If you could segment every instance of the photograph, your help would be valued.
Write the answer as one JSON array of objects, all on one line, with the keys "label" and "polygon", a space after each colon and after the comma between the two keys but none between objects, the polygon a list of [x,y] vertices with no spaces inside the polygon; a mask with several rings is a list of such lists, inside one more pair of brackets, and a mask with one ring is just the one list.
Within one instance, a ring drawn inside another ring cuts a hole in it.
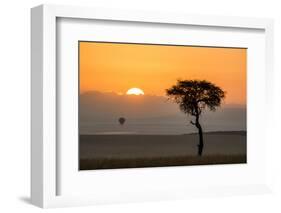
[{"label": "photograph", "polygon": [[79,170],[91,170],[156,167],[181,166],[195,166],[225,164],[247,164],[247,48],[237,47],[204,46],[169,44],[111,42],[93,41],[78,41],[78,93],[79,97],[78,110],[79,157],[78,162]]}]

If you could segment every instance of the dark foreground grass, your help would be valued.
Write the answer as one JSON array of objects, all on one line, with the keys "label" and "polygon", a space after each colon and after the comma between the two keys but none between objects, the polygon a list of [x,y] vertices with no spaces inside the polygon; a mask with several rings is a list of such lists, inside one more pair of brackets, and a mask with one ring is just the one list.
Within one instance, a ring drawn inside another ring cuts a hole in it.
[{"label": "dark foreground grass", "polygon": [[225,164],[233,164],[246,163],[246,155],[210,155],[208,156],[204,156],[200,157],[196,156],[184,156],[166,157],[144,158],[98,158],[84,159],[80,159],[80,170],[108,169],[129,168],[137,168],[152,167],[175,166],[199,165]]}]

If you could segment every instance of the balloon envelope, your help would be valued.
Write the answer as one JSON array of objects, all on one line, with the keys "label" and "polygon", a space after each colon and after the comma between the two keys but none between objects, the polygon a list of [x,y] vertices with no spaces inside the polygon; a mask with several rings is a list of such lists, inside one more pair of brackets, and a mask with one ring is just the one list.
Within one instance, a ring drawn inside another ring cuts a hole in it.
[{"label": "balloon envelope", "polygon": [[120,117],[118,120],[121,125],[123,125],[125,123],[126,119],[124,117]]}]

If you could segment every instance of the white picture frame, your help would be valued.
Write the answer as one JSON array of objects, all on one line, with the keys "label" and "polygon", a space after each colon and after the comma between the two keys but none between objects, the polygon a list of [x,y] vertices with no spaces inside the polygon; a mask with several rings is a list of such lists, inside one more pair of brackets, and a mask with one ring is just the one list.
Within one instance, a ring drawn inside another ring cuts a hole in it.
[{"label": "white picture frame", "polygon": [[[144,191],[141,193],[133,193],[134,189],[130,191],[125,191],[122,197],[115,191],[114,193],[109,190],[104,190],[103,195],[99,194],[94,196],[86,194],[72,195],[58,194],[58,185],[62,184],[59,176],[62,164],[58,164],[60,146],[57,143],[58,136],[57,131],[58,108],[57,89],[60,82],[57,78],[57,45],[58,28],[57,21],[61,18],[68,19],[114,21],[136,23],[152,23],[157,25],[184,26],[195,26],[226,29],[229,31],[237,29],[261,30],[264,34],[264,63],[265,67],[261,68],[266,75],[265,79],[259,78],[264,81],[265,87],[261,87],[261,92],[265,94],[263,107],[273,102],[270,92],[273,85],[273,21],[269,19],[246,18],[236,17],[223,17],[196,15],[165,13],[157,13],[145,11],[129,11],[106,9],[102,9],[66,6],[42,5],[31,9],[31,39],[32,43],[31,50],[32,61],[31,65],[32,79],[32,116],[31,121],[32,125],[31,130],[31,199],[32,203],[43,208],[69,206],[98,204],[99,203],[107,203],[150,200],[181,199],[189,197],[242,194],[248,194],[270,192],[270,161],[266,161],[260,171],[265,173],[263,178],[253,184],[245,183],[235,183],[232,185],[225,185],[205,187],[200,187],[198,183],[193,183],[194,188],[188,190],[175,187],[164,187],[160,190],[155,189],[155,193]],[[270,130],[267,125],[265,130],[261,138],[264,138],[263,145],[269,146]],[[271,116],[268,116],[270,112],[266,112],[263,123],[270,123]],[[118,171],[122,177],[126,179],[127,170]],[[150,169],[154,173],[164,174],[164,170],[160,170]],[[170,167],[169,172],[180,172]],[[266,150],[260,154],[266,155]],[[253,80],[248,79],[249,83]]]}]

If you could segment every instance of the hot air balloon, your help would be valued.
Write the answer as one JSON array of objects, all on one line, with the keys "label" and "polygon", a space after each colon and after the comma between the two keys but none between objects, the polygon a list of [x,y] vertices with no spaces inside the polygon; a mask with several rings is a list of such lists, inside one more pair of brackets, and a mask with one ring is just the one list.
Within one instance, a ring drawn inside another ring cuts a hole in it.
[{"label": "hot air balloon", "polygon": [[125,123],[126,119],[124,117],[120,117],[118,120],[121,126],[122,125]]}]

